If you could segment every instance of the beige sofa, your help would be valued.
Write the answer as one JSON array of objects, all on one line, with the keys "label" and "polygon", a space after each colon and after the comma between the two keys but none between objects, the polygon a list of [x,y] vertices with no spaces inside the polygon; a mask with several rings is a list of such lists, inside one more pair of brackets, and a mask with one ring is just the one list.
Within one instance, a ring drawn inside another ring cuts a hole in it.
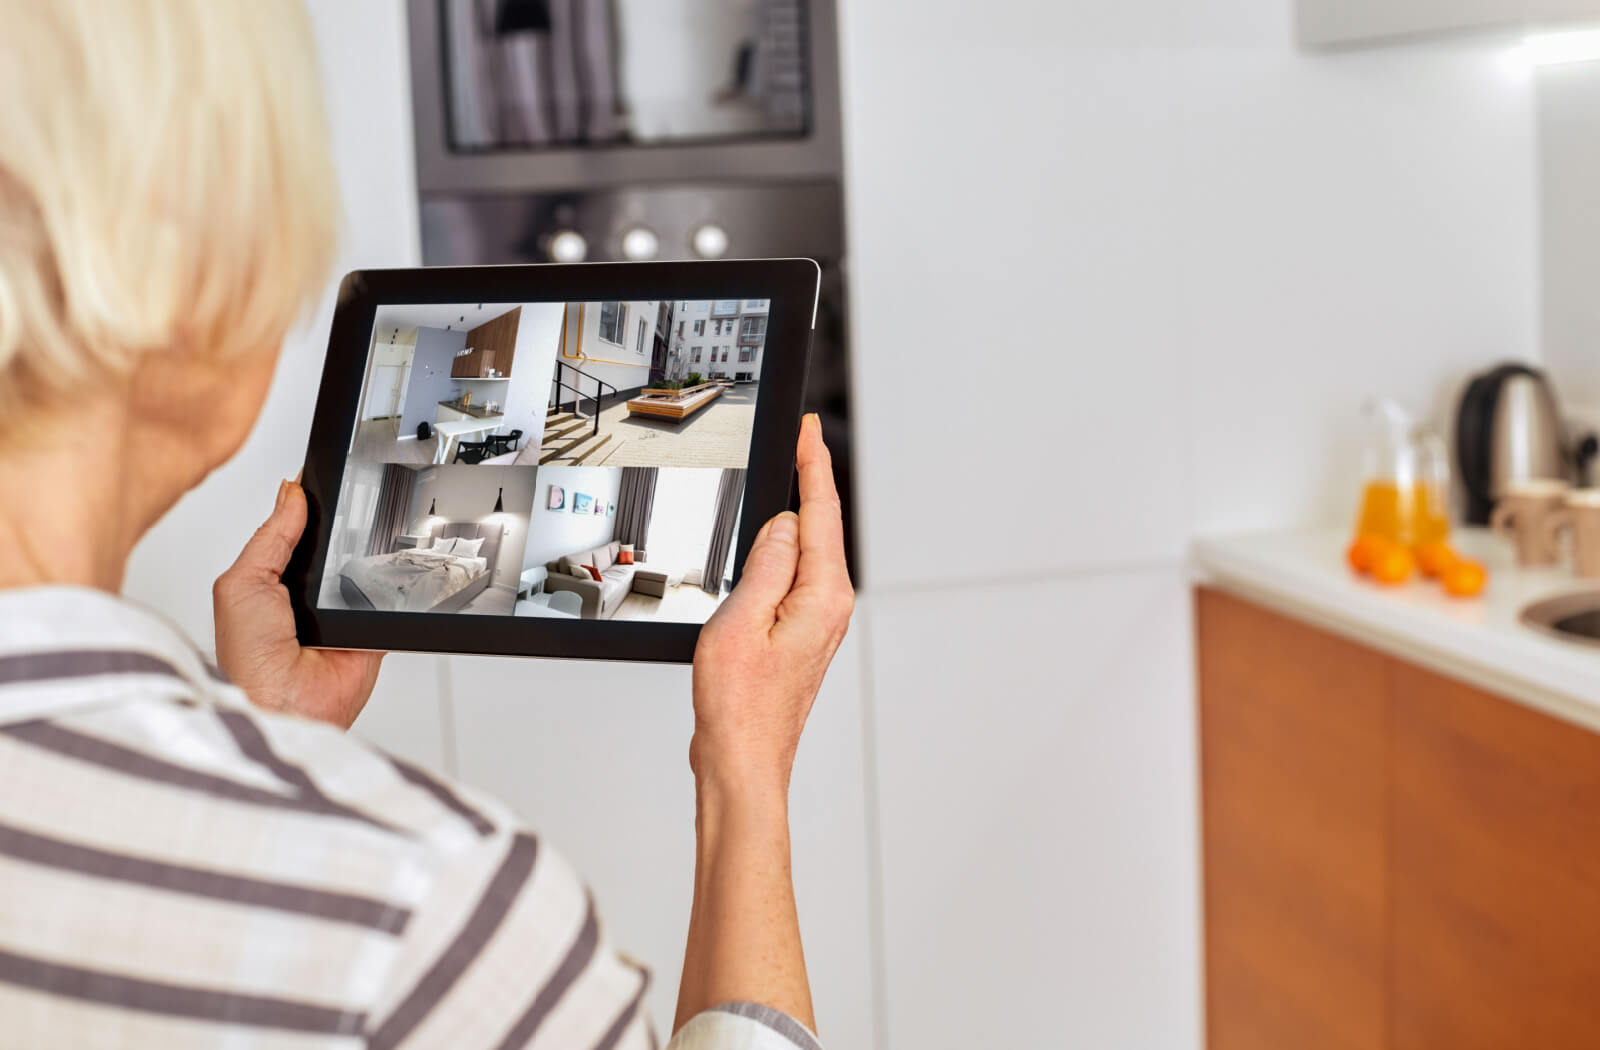
[{"label": "beige sofa", "polygon": [[[644,561],[644,551],[635,551],[635,565],[623,565],[616,563],[621,544],[616,541],[594,549],[579,552],[548,562],[545,588],[547,592],[568,591],[578,594],[582,601],[581,617],[585,619],[607,619],[612,618],[634,585],[639,563]],[[579,577],[582,565],[593,565],[601,572],[602,580],[596,581],[586,573]]]}]

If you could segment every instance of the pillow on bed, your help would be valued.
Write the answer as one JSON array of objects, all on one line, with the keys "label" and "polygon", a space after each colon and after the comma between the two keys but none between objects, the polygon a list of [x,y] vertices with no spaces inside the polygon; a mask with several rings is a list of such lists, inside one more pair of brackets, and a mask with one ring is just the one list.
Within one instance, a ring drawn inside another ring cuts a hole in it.
[{"label": "pillow on bed", "polygon": [[434,553],[447,554],[452,554],[458,541],[456,537],[449,538],[435,538],[429,550]]},{"label": "pillow on bed", "polygon": [[457,538],[454,548],[451,552],[453,556],[463,558],[477,558],[485,540],[484,536],[475,539]]}]

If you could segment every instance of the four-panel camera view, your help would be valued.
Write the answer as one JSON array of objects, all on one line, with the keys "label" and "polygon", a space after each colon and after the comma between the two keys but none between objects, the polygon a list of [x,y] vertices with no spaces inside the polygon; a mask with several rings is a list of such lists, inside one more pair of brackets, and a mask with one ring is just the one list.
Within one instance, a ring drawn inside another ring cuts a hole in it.
[{"label": "four-panel camera view", "polygon": [[705,622],[729,590],[770,305],[768,299],[622,302],[438,304],[379,306],[318,600],[320,608],[582,619]]}]

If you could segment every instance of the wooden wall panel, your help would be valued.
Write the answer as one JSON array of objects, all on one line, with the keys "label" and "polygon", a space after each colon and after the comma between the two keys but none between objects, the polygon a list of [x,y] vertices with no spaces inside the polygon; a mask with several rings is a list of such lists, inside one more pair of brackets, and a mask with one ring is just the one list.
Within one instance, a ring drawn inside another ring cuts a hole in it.
[{"label": "wooden wall panel", "polygon": [[1385,1045],[1387,1027],[1386,910],[1386,778],[1387,660],[1381,655],[1219,592],[1201,588],[1197,601],[1205,885],[1208,1050],[1374,1050]]},{"label": "wooden wall panel", "polygon": [[1404,664],[1394,663],[1392,881],[1395,1050],[1482,1050],[1522,1047],[1556,1050],[1600,1047],[1600,736],[1475,689]]},{"label": "wooden wall panel", "polygon": [[458,378],[484,377],[489,369],[495,368],[508,377],[512,374],[516,337],[520,322],[520,306],[467,332],[467,345],[473,352],[454,360],[451,375]]}]

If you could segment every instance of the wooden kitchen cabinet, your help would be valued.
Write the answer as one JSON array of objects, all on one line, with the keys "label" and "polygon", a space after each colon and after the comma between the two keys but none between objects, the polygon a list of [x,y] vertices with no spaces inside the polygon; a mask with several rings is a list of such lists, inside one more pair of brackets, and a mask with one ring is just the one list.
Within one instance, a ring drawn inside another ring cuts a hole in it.
[{"label": "wooden kitchen cabinet", "polygon": [[1527,1047],[1554,1050],[1600,1045],[1600,736],[1218,591],[1201,588],[1196,599],[1203,828],[1207,1037],[1210,1050],[1278,1047],[1416,1050]]},{"label": "wooden kitchen cabinet", "polygon": [[498,370],[501,377],[509,377],[512,373],[516,340],[520,319],[520,306],[469,331],[466,338],[466,345],[471,352],[453,360],[451,375],[455,378],[487,378],[490,370]]},{"label": "wooden kitchen cabinet", "polygon": [[1208,1044],[1214,1050],[1365,1050],[1379,1046],[1386,1020],[1384,977],[1386,878],[1384,771],[1385,660],[1378,654],[1215,591],[1201,590],[1198,600],[1199,675]]},{"label": "wooden kitchen cabinet", "polygon": [[1516,1047],[1562,1050],[1600,1046],[1600,736],[1479,690],[1393,660],[1391,820],[1391,950],[1394,1046],[1398,1050],[1483,1050]]}]

